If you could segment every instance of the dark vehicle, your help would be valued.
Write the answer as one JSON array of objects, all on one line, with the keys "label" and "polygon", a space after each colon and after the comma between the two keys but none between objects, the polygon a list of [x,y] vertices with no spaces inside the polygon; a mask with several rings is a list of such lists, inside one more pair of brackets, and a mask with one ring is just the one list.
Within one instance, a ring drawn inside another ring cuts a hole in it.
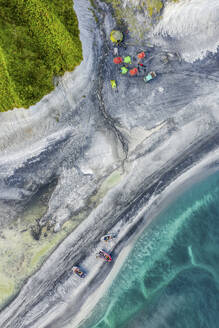
[{"label": "dark vehicle", "polygon": [[113,233],[110,233],[106,235],[105,234],[102,238],[101,236],[101,241],[105,241],[106,242],[111,240],[117,237],[117,234]]},{"label": "dark vehicle", "polygon": [[85,278],[86,274],[86,273],[82,271],[79,267],[75,266],[74,265],[72,269],[73,273],[74,273],[81,278]]}]

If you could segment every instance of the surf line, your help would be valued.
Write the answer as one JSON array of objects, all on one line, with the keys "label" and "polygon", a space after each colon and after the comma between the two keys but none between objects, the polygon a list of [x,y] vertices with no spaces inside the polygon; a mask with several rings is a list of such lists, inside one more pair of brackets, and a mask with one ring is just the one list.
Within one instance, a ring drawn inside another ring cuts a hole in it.
[{"label": "surf line", "polygon": [[188,252],[191,262],[192,265],[196,265],[196,264],[192,250],[192,246],[190,244],[188,247]]}]

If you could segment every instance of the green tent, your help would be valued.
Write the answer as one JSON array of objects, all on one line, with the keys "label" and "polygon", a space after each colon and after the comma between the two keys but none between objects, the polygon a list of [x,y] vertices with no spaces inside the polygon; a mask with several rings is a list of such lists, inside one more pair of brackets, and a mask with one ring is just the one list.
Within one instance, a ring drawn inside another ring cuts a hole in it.
[{"label": "green tent", "polygon": [[121,66],[121,72],[122,74],[126,74],[128,71],[128,69],[127,68],[123,66],[122,68]]},{"label": "green tent", "polygon": [[124,63],[129,64],[131,64],[131,57],[130,56],[126,56],[125,58],[124,56]]}]

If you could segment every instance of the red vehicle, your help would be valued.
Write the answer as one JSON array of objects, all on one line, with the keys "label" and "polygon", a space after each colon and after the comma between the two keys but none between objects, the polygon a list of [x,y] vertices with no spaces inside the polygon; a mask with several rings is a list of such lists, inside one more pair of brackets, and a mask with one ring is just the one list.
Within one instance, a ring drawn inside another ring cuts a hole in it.
[{"label": "red vehicle", "polygon": [[103,261],[110,262],[112,261],[112,257],[106,252],[104,250],[100,250],[97,254],[97,257],[99,257],[103,259],[105,260]]}]

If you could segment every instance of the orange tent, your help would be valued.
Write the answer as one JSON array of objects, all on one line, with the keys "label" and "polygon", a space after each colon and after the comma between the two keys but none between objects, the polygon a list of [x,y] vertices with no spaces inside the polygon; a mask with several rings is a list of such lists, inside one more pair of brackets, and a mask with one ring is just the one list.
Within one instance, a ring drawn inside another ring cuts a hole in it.
[{"label": "orange tent", "polygon": [[137,74],[138,74],[138,69],[136,68],[134,68],[130,70],[129,73],[132,77],[133,76]]},{"label": "orange tent", "polygon": [[121,64],[123,61],[122,57],[115,57],[113,60],[114,63],[117,64]]},{"label": "orange tent", "polygon": [[145,52],[142,52],[137,55],[138,59],[143,59],[145,56]]}]

